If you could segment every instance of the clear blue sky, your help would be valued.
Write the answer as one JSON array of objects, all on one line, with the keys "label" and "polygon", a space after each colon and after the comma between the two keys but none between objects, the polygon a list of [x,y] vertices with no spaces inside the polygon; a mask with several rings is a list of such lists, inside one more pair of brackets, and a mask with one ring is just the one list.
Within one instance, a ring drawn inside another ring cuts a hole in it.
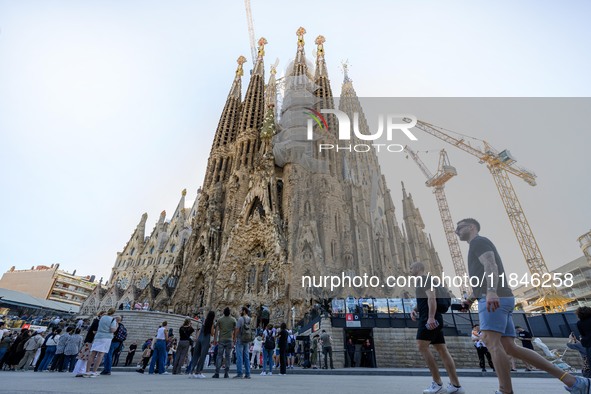
[{"label": "clear blue sky", "polygon": [[[191,200],[201,184],[215,128],[241,54],[251,60],[243,1],[220,2],[172,1],[0,1],[0,183],[1,187],[0,274],[13,265],[20,269],[42,264],[60,263],[67,270],[107,277],[119,251],[124,247],[143,212],[148,212],[148,233],[164,208],[171,215],[185,187]],[[340,61],[348,58],[357,93],[363,96],[515,97],[524,96],[549,97],[591,96],[589,3],[581,1],[562,3],[550,1],[495,2],[473,1],[303,1],[284,3],[252,0],[256,37],[267,37],[266,68],[279,57],[281,70],[295,56],[297,27],[305,26],[308,58],[313,59],[314,38],[319,34],[326,36],[325,50],[334,92],[338,94],[341,82]],[[490,138],[495,145],[509,148],[539,174],[540,187],[518,189],[531,212],[530,219],[552,269],[581,255],[575,239],[591,228],[587,125],[573,137],[524,135],[522,145],[503,138]],[[421,175],[416,169],[395,173],[384,167],[396,206],[400,207],[400,180],[405,180],[417,200],[444,262],[449,260],[436,209],[430,192],[419,183]],[[520,258],[506,218],[487,234],[507,241],[507,254]],[[475,130],[461,129],[468,134],[488,138]],[[489,176],[484,168],[478,168],[483,177]],[[443,147],[435,142],[424,146]],[[545,212],[554,212],[546,221]]]}]

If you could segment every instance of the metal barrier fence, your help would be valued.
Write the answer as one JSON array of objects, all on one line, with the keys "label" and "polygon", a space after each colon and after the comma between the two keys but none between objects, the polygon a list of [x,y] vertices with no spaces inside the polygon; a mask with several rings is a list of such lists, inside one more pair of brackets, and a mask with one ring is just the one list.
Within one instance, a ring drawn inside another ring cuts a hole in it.
[{"label": "metal barrier fence", "polygon": [[[576,324],[577,316],[572,312],[544,314],[531,314],[519,311],[513,311],[513,320],[515,325],[522,327],[537,337],[548,337],[567,338],[572,331],[578,338],[579,334]],[[395,313],[364,312],[360,313],[332,313],[331,318],[332,326],[339,328],[416,328],[419,324],[412,320],[409,313]],[[450,336],[469,336],[474,325],[479,323],[478,312],[459,312],[452,311],[443,314],[444,326],[444,334]]]}]

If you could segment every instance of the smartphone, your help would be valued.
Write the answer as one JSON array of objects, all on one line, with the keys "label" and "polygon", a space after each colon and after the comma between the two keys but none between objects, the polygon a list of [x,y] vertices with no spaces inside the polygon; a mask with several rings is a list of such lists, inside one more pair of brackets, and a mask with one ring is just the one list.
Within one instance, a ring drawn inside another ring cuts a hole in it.
[{"label": "smartphone", "polygon": [[[438,321],[435,321],[435,328],[438,327],[439,324]],[[432,330],[430,329],[428,324],[426,324],[425,326],[428,330]]]}]

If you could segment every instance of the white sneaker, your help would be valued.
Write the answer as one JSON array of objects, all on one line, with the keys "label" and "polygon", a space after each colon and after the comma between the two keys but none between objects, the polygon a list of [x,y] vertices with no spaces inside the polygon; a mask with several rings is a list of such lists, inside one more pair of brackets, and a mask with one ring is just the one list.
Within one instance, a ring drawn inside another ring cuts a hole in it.
[{"label": "white sneaker", "polygon": [[264,371],[260,373],[261,376],[265,376],[268,374]]},{"label": "white sneaker", "polygon": [[166,372],[164,372],[160,375],[169,375],[170,373],[165,371]]},{"label": "white sneaker", "polygon": [[195,376],[197,377],[195,378],[202,379],[206,378],[205,375],[204,375],[201,373]]},{"label": "white sneaker", "polygon": [[460,386],[461,387],[456,387],[450,383],[449,383],[447,387],[447,393],[452,394],[464,394],[465,392],[464,388]]},{"label": "white sneaker", "polygon": [[272,376],[273,375],[272,372],[267,373],[268,376]]},{"label": "white sneaker", "polygon": [[431,386],[424,390],[423,389],[423,394],[442,394],[447,391],[446,390],[443,386],[444,385],[440,385],[433,381],[431,385]]}]

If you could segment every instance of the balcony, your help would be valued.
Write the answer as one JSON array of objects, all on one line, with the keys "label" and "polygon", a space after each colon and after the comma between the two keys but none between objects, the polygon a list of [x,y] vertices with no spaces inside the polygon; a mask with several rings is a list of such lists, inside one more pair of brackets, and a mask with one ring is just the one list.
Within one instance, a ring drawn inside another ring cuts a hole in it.
[{"label": "balcony", "polygon": [[82,291],[78,289],[72,289],[60,286],[61,285],[55,285],[52,290],[52,295],[54,291],[55,292],[62,293],[66,293],[74,295],[81,297],[85,299],[89,296],[90,292]]},{"label": "balcony", "polygon": [[48,300],[53,301],[55,301],[69,304],[79,306],[82,304],[83,300],[78,300],[70,299],[66,297],[54,294],[51,294],[48,298]]},{"label": "balcony", "polygon": [[94,289],[95,285],[89,282],[84,282],[86,281],[72,279],[68,277],[64,276],[57,276],[56,281],[56,283],[64,283],[75,286],[84,288],[89,290],[89,293]]}]

